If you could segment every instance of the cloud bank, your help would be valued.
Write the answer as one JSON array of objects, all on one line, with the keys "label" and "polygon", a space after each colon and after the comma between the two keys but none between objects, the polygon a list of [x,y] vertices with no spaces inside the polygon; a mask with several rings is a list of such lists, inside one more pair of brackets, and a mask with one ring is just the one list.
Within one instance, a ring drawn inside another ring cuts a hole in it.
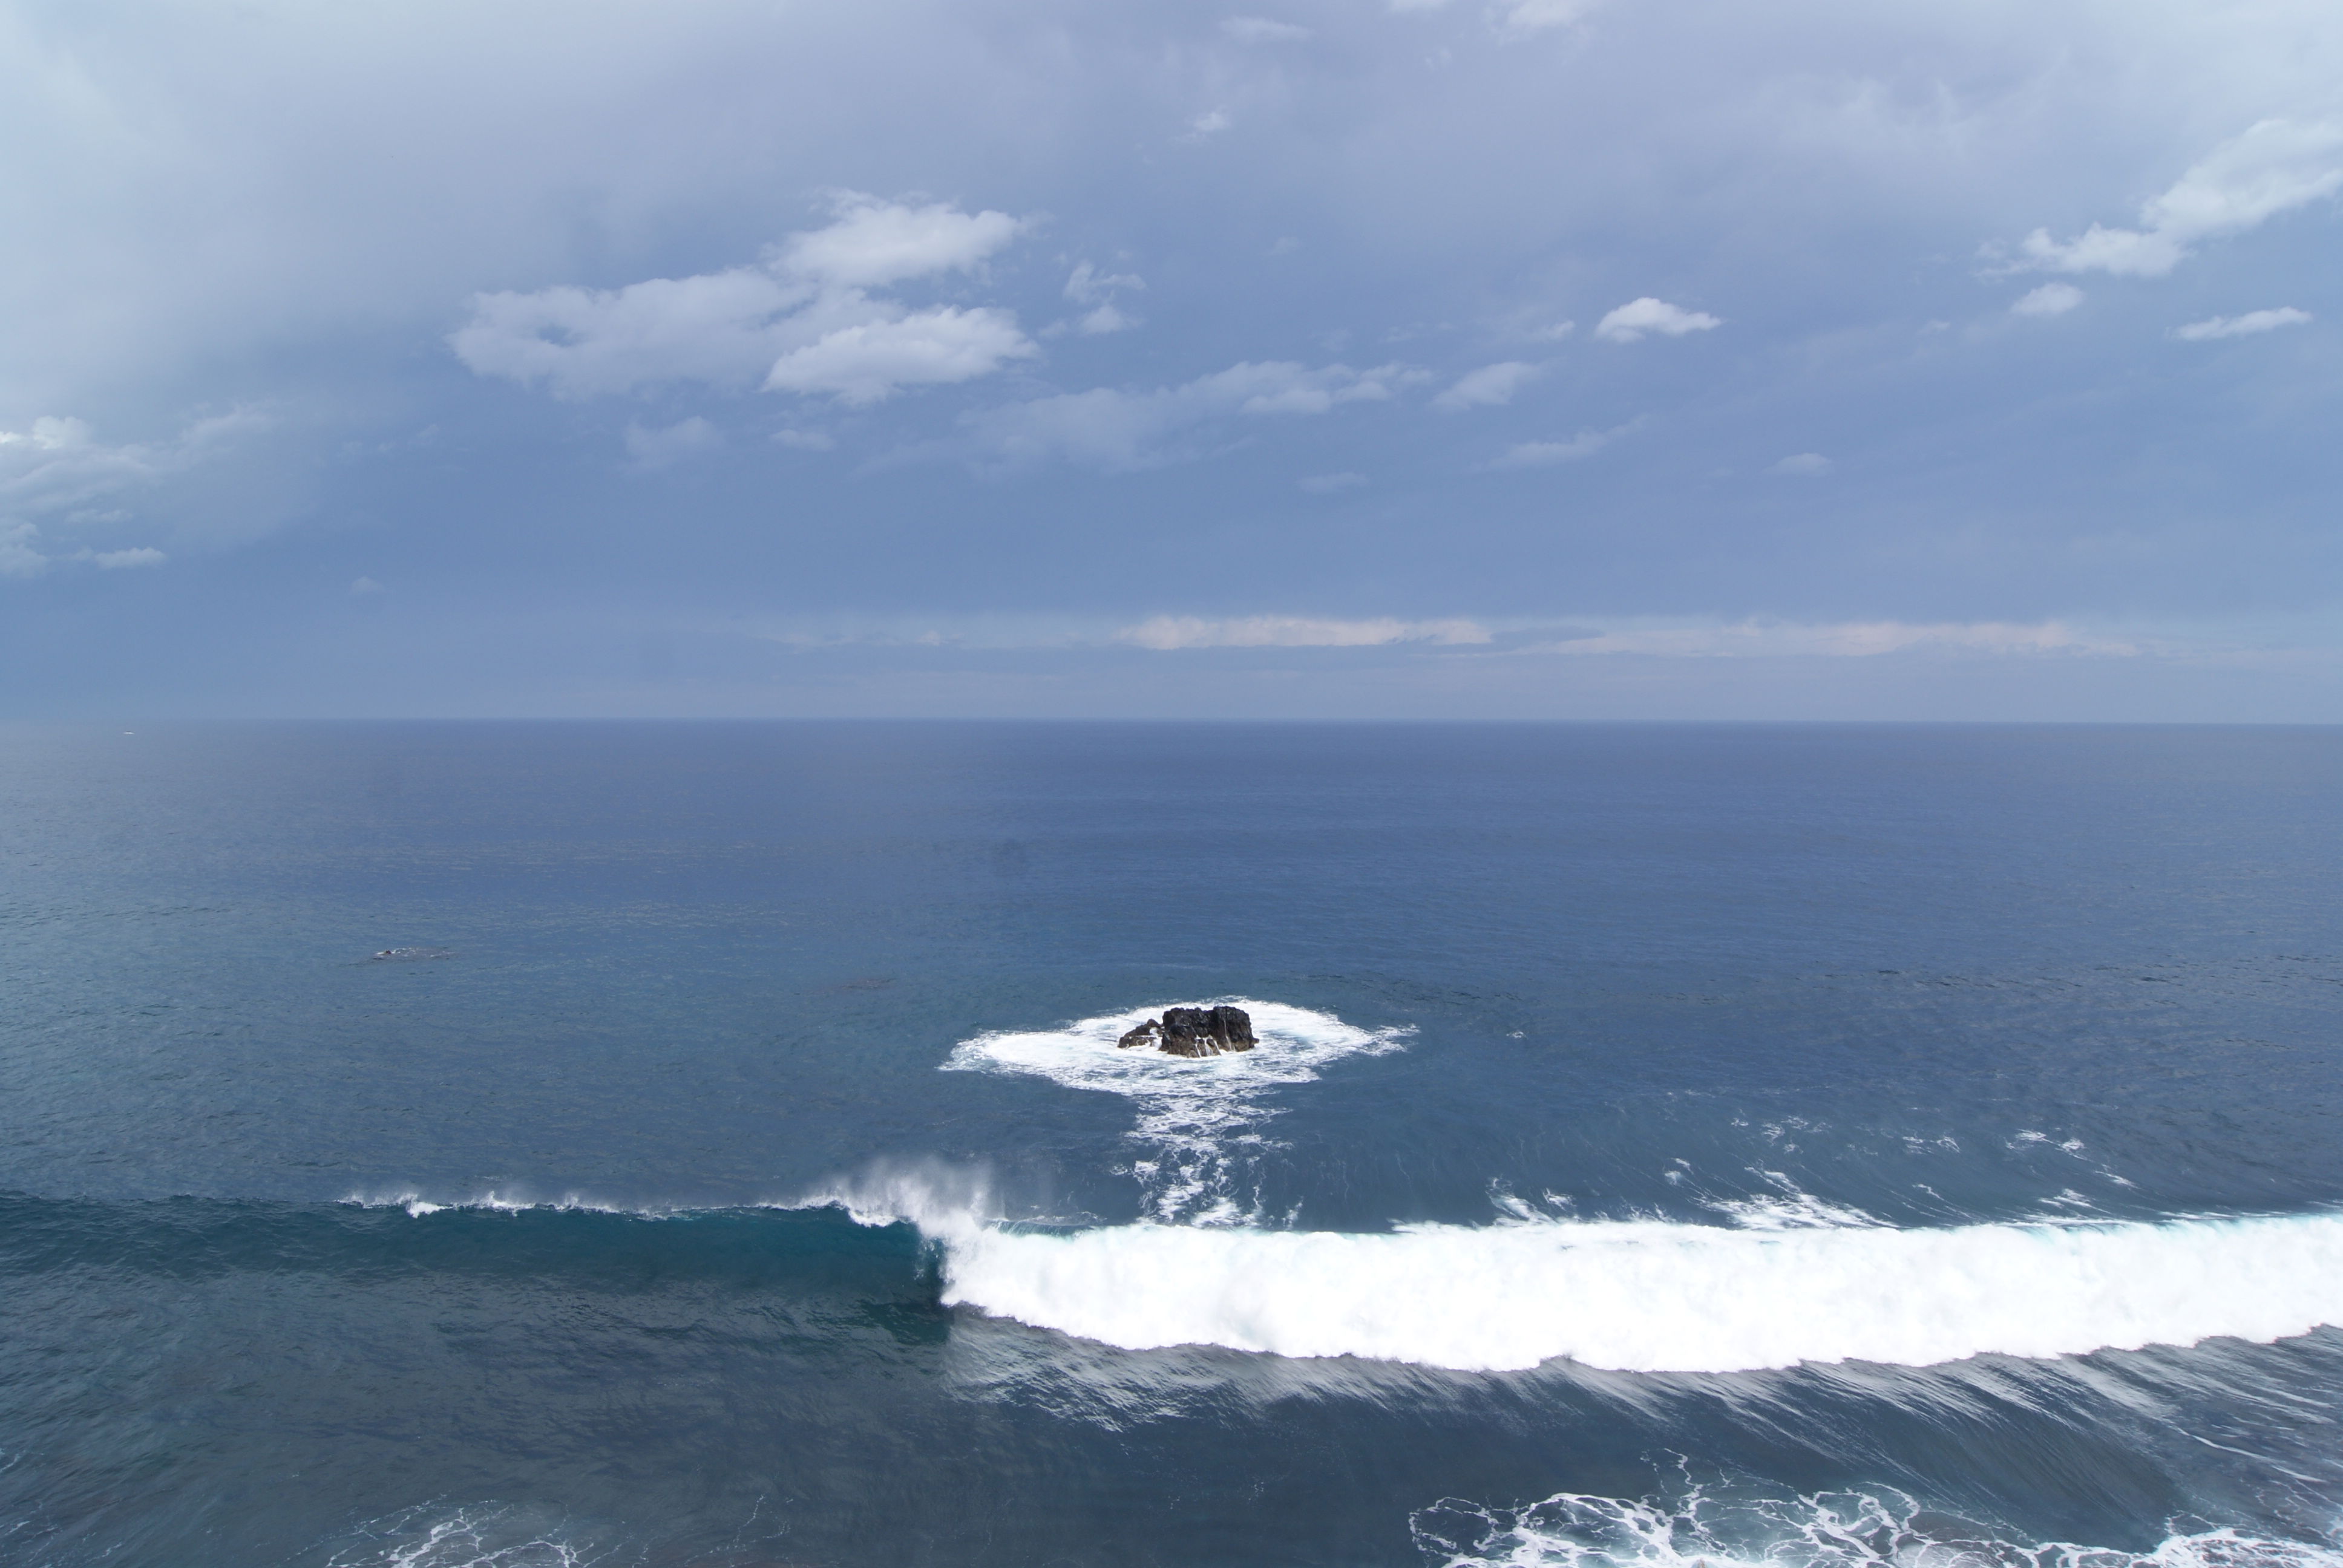
[{"label": "cloud bank", "polygon": [[134,504],[227,460],[275,422],[264,409],[246,408],[194,419],[168,441],[109,444],[100,441],[90,423],[74,417],[44,416],[30,421],[25,430],[0,430],[0,576],[35,578],[56,563],[90,562],[104,569],[163,564],[167,554],[148,544],[103,548],[75,541],[131,529],[152,533],[156,525],[142,521]]},{"label": "cloud bank", "polygon": [[[1646,679],[1646,661],[1519,658],[1524,629],[1570,623],[1639,638],[1709,611],[1699,648],[1908,645],[1935,650],[1922,709],[1987,665],[1992,632],[1797,633],[1778,628],[2136,627],[2142,648],[2234,620],[2238,646],[2343,647],[2343,563],[2329,520],[2343,475],[2335,239],[2343,232],[2343,35],[2328,5],[2036,8],[2005,26],[1953,0],[1870,7],[1519,0],[1109,8],[910,0],[880,8],[718,0],[660,11],[555,4],[179,7],[133,0],[127,9],[46,5],[0,50],[0,127],[28,155],[0,169],[19,243],[0,259],[0,662],[45,674],[9,688],[13,713],[213,701],[246,713],[413,709],[445,701],[509,713],[673,699],[739,657],[692,639],[648,678],[638,628],[669,613],[715,626],[855,616],[914,628],[1085,615],[1091,710],[1204,711],[1210,679],[1284,658],[1253,622],[1434,626],[1463,605],[1494,643],[1395,642],[1370,659],[1296,655],[1285,668],[1414,670],[1460,694],[1515,669],[1518,694]],[[1999,661],[2076,691],[2131,693],[2073,713],[2148,717],[2178,701],[2161,658],[2080,657],[2066,645]],[[1009,679],[980,640],[900,647],[934,659],[920,711],[977,710]],[[1713,651],[1671,660],[1666,676],[1731,712],[1749,668]],[[1845,690],[1923,661],[1801,659],[1781,689]],[[804,664],[750,668],[727,690],[845,703],[853,682],[788,686]],[[1161,608],[1203,623],[1194,656],[1113,640]],[[2187,712],[2277,714],[2207,676]],[[2342,677],[2318,701],[2288,713],[2343,718]]]},{"label": "cloud bank", "polygon": [[1546,645],[1546,650],[1573,656],[1628,655],[1678,658],[1872,658],[1916,650],[1949,650],[2003,656],[2071,655],[2130,658],[2145,651],[2137,641],[2088,635],[2057,622],[2017,624],[1997,622],[1916,624],[1891,621],[1800,624],[1752,619],[1730,625],[1641,628],[1604,633]]},{"label": "cloud bank", "polygon": [[1467,619],[1409,620],[1393,618],[1342,619],[1282,616],[1259,616],[1221,619],[1189,617],[1158,616],[1118,631],[1117,640],[1161,652],[1200,648],[1363,648],[1413,643],[1450,646],[1488,644],[1493,635],[1479,623]]}]

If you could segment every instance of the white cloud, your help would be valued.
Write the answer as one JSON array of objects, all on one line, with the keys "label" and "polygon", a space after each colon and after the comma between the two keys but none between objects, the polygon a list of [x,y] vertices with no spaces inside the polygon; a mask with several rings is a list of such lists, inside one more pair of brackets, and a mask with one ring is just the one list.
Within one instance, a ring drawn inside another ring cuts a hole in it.
[{"label": "white cloud", "polygon": [[967,381],[1036,351],[1007,311],[989,307],[915,311],[867,289],[938,273],[973,270],[1021,232],[1020,221],[995,211],[967,214],[940,203],[916,207],[850,193],[835,200],[836,220],[824,228],[790,236],[762,265],[600,291],[571,286],[475,296],[471,319],[448,338],[457,355],[477,374],[547,386],[558,397],[582,398],[678,380],[833,395],[850,404],[875,403],[905,386]]},{"label": "white cloud", "polygon": [[1487,644],[1493,638],[1486,628],[1468,619],[1412,621],[1390,618],[1348,620],[1296,617],[1263,616],[1222,619],[1159,616],[1116,632],[1117,640],[1162,651],[1206,648],[1355,648],[1406,643],[1456,645]]},{"label": "white cloud", "polygon": [[0,430],[0,448],[17,447],[27,452],[64,452],[92,445],[92,430],[85,421],[71,417],[42,417],[35,419],[26,432]]},{"label": "white cloud", "polygon": [[39,530],[30,523],[0,523],[0,577],[31,578],[46,570],[50,559],[35,548]]},{"label": "white cloud", "polygon": [[362,598],[379,595],[387,591],[385,585],[367,576],[360,576],[353,580],[348,589],[350,596]]},{"label": "white cloud", "polygon": [[1393,363],[1361,371],[1338,364],[1312,371],[1292,362],[1243,363],[1187,385],[1211,397],[1235,399],[1238,411],[1247,414],[1324,414],[1342,403],[1389,400],[1395,387],[1422,378],[1422,374]]},{"label": "white cloud", "polygon": [[1498,406],[1509,403],[1515,392],[1542,374],[1541,367],[1525,362],[1509,361],[1487,366],[1466,374],[1433,399],[1434,407],[1458,411],[1476,407]]},{"label": "white cloud", "polygon": [[722,273],[642,282],[612,291],[561,286],[529,293],[502,292],[474,297],[471,319],[448,338],[458,357],[477,375],[511,379],[526,386],[543,380],[557,397],[581,398],[678,380],[744,384],[769,367],[783,338],[783,317],[814,299],[811,286],[784,283],[760,268],[736,268]]},{"label": "white cloud", "polygon": [[[40,533],[30,518],[54,518],[68,528],[118,523],[130,514],[117,508],[98,510],[99,505],[122,494],[167,482],[225,457],[239,440],[268,428],[273,420],[260,409],[243,408],[191,421],[169,442],[104,445],[85,421],[69,417],[41,417],[22,431],[0,430],[0,575],[25,577],[38,574],[52,558],[99,559],[87,548],[65,558],[46,557],[35,546]],[[146,564],[138,547],[106,552],[125,558],[115,565]]]},{"label": "white cloud", "polygon": [[1564,320],[1534,331],[1529,335],[1533,341],[1561,341],[1572,336],[1575,329],[1575,322],[1571,320]]},{"label": "white cloud", "polygon": [[1785,457],[1770,466],[1766,471],[1770,475],[1784,477],[1823,477],[1832,472],[1835,466],[1830,458],[1819,453],[1806,452]]},{"label": "white cloud", "polygon": [[1643,628],[1547,644],[1543,651],[1576,655],[1620,654],[1684,658],[1874,657],[1926,648],[2013,656],[2043,655],[2137,656],[2144,651],[2138,644],[2081,633],[2055,621],[2029,624],[1991,622],[1914,624],[1891,621],[1802,624],[1752,620],[1729,625]]},{"label": "white cloud", "polygon": [[2288,307],[2252,311],[2235,317],[2217,317],[2176,328],[2174,336],[2184,340],[2203,341],[2261,334],[2287,327],[2306,325],[2315,319],[2310,313],[2295,307]]},{"label": "white cloud", "polygon": [[724,444],[721,433],[708,419],[694,416],[665,427],[647,427],[630,422],[624,434],[624,446],[636,468],[646,470],[663,468],[679,461],[718,449]]},{"label": "white cloud", "polygon": [[967,215],[944,203],[917,207],[885,202],[863,193],[846,192],[833,199],[837,220],[822,229],[792,236],[779,249],[774,270],[831,288],[870,288],[947,271],[971,271],[1015,238],[1024,225],[1004,213],[990,210]]},{"label": "white cloud", "polygon": [[0,524],[0,577],[31,577],[40,575],[57,560],[88,561],[103,571],[161,566],[170,558],[165,551],[146,546],[102,551],[85,548],[65,556],[44,556],[36,547],[38,529],[30,523]]},{"label": "white cloud", "polygon": [[1575,23],[1595,8],[1602,0],[1504,0],[1498,7],[1501,30],[1517,36]]},{"label": "white cloud", "polygon": [[835,437],[826,432],[785,427],[775,431],[770,438],[775,442],[791,449],[811,451],[827,451],[834,449],[837,444]]},{"label": "white cloud", "polygon": [[1322,415],[1342,404],[1388,399],[1395,387],[1420,377],[1395,364],[1362,371],[1340,364],[1312,370],[1293,362],[1245,362],[1172,387],[1140,392],[1104,387],[1051,397],[971,414],[964,419],[981,445],[1002,460],[1027,463],[1056,458],[1116,471],[1152,466],[1171,457],[1163,446],[1172,436],[1210,421],[1234,416]]},{"label": "white cloud", "polygon": [[776,360],[763,384],[767,390],[831,393],[849,405],[871,405],[906,386],[957,383],[991,373],[1007,361],[1038,352],[1008,311],[988,307],[966,309],[946,307],[911,314],[896,320],[880,320],[840,328]]},{"label": "white cloud", "polygon": [[1306,477],[1298,481],[1298,487],[1306,493],[1321,495],[1333,494],[1364,486],[1370,483],[1364,475],[1351,470]]},{"label": "white cloud", "polygon": [[1143,291],[1147,286],[1142,277],[1133,274],[1105,274],[1099,271],[1087,260],[1073,267],[1063,288],[1064,297],[1077,303],[1089,303],[1111,297],[1117,290]]},{"label": "white cloud", "polygon": [[1077,319],[1074,328],[1086,336],[1104,336],[1129,329],[1139,324],[1137,318],[1128,316],[1111,302],[1098,306]]},{"label": "white cloud", "polygon": [[1526,442],[1512,446],[1490,466],[1500,468],[1544,467],[1586,458],[1635,427],[1635,420],[1606,430],[1584,428],[1566,440]]},{"label": "white cloud", "polygon": [[1214,109],[1198,116],[1191,121],[1186,140],[1201,140],[1229,129],[1234,123],[1232,117],[1222,109]]},{"label": "white cloud", "polygon": [[1238,42],[1247,44],[1271,44],[1304,41],[1312,36],[1312,29],[1267,18],[1242,16],[1224,19],[1221,24],[1222,34]]},{"label": "white cloud", "polygon": [[2343,190],[2343,124],[2265,119],[2222,146],[2183,175],[2179,181],[2142,206],[2138,229],[2109,228],[2096,224],[2076,239],[2056,242],[2045,228],[2034,231],[2023,243],[2024,266],[2047,271],[2163,276],[2187,256],[2196,242],[2252,229],[2271,217]]},{"label": "white cloud", "polygon": [[1671,337],[1681,337],[1693,332],[1711,330],[1722,325],[1722,318],[1702,312],[1691,311],[1651,297],[1643,297],[1611,311],[1603,317],[1595,330],[1596,336],[1609,341],[1629,344],[1639,340],[1649,331]]},{"label": "white cloud", "polygon": [[2041,286],[2030,291],[2011,305],[2010,313],[2031,317],[2048,317],[2065,314],[2078,307],[2086,297],[2083,290],[2064,282],[2052,282]]},{"label": "white cloud", "polygon": [[[1118,290],[1143,291],[1146,286],[1143,278],[1132,274],[1101,274],[1085,260],[1074,268],[1063,288],[1064,297],[1074,303],[1094,306],[1073,322],[1074,329],[1090,336],[1101,336],[1126,330],[1141,324],[1138,318],[1121,309],[1114,297]],[[1065,330],[1062,324],[1049,329],[1049,335]]]},{"label": "white cloud", "polygon": [[[1489,11],[1490,19],[1501,34],[1521,36],[1577,22],[1601,4],[1603,0],[1496,0]],[[1444,8],[1451,0],[1386,0],[1387,10],[1395,13],[1424,12]]]}]

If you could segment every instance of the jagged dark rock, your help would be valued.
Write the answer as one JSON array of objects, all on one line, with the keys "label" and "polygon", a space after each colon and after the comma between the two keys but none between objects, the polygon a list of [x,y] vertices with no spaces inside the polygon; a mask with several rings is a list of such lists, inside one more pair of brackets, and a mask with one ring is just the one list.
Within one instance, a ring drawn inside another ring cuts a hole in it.
[{"label": "jagged dark rock", "polygon": [[1225,1004],[1209,1008],[1170,1008],[1159,1020],[1149,1019],[1119,1038],[1119,1050],[1152,1046],[1172,1055],[1197,1058],[1252,1050],[1257,1044],[1249,1016],[1243,1010]]}]

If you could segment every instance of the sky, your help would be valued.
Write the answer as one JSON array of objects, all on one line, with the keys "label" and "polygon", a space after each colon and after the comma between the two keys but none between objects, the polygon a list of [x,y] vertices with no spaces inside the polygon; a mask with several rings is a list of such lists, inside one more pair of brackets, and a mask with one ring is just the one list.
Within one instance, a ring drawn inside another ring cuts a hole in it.
[{"label": "sky", "polygon": [[796,716],[2343,721],[2343,13],[2328,0],[1244,0],[1244,6],[1013,0],[528,0],[331,7],[302,0],[0,0],[0,719]]}]

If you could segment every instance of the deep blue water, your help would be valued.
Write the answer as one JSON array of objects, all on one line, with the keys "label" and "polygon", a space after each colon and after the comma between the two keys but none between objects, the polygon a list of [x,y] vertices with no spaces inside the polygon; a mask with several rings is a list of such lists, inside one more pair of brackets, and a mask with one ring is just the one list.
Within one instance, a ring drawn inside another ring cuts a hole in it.
[{"label": "deep blue water", "polygon": [[[2173,1564],[2343,1561],[2343,729],[811,724],[361,724],[0,732],[0,1560],[29,1563],[1344,1564],[2044,1562],[2085,1547]],[[1111,1016],[1223,997],[1296,1022],[1249,1058],[1133,1063],[1097,1040]]]}]

